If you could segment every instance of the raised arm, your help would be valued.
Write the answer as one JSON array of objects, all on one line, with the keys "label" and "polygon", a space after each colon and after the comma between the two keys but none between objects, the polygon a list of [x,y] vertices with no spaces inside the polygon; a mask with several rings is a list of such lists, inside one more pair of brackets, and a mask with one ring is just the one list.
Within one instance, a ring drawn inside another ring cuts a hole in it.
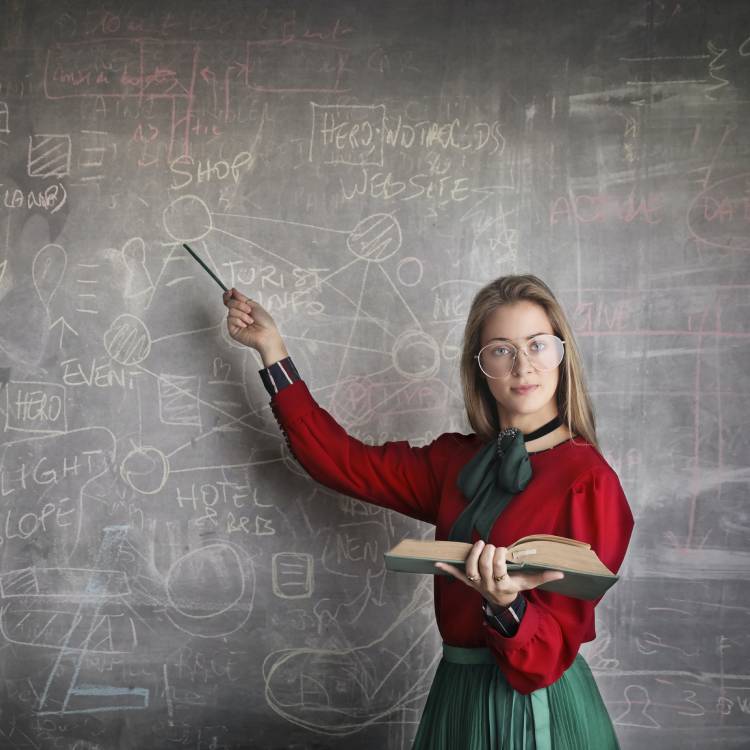
[{"label": "raised arm", "polygon": [[263,379],[272,394],[272,409],[294,456],[310,475],[322,484],[342,493],[395,510],[423,521],[435,523],[440,492],[439,468],[445,464],[450,436],[445,436],[422,448],[414,448],[404,441],[392,441],[379,446],[367,445],[349,436],[330,414],[318,405],[290,362],[286,347],[272,317],[257,303],[233,289],[224,294],[224,303],[229,309],[227,324],[232,338],[259,351],[266,369]]}]

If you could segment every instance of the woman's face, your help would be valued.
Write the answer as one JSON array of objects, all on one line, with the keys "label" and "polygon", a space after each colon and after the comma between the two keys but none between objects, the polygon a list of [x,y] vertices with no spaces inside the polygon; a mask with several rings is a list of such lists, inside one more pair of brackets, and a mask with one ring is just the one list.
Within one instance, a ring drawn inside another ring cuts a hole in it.
[{"label": "woman's face", "polygon": [[481,347],[496,340],[500,343],[511,343],[518,351],[511,372],[504,378],[485,378],[497,405],[501,428],[516,427],[525,433],[531,432],[554,418],[558,413],[556,398],[556,391],[559,380],[559,365],[552,370],[538,372],[531,364],[526,354],[519,349],[526,347],[529,339],[541,333],[555,334],[545,310],[539,305],[528,300],[499,306],[485,319],[481,335]]}]

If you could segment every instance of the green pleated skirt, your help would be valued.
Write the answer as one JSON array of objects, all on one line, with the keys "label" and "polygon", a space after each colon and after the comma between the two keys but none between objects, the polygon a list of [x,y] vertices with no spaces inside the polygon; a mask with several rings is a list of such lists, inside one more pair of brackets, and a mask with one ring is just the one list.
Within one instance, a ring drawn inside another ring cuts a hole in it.
[{"label": "green pleated skirt", "polygon": [[612,723],[592,674],[583,656],[579,653],[572,664],[555,683],[525,695],[513,689],[500,671],[489,649],[452,647],[444,644],[443,653],[423,713],[413,750],[620,750]]}]

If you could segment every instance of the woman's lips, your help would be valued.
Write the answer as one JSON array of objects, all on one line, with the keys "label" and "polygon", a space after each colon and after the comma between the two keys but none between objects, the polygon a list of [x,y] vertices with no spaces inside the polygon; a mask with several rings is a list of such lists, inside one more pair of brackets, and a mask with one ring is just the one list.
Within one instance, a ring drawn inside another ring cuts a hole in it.
[{"label": "woman's lips", "polygon": [[529,385],[527,386],[522,386],[511,388],[513,392],[519,395],[525,395],[535,390],[539,386],[535,385]]}]

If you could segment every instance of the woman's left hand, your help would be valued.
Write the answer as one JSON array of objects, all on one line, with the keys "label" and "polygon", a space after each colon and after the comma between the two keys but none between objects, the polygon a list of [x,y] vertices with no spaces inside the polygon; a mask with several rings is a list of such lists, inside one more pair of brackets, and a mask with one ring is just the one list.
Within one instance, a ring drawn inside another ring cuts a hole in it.
[{"label": "woman's left hand", "polygon": [[486,601],[499,607],[505,607],[514,601],[520,591],[532,589],[546,582],[562,579],[565,574],[559,571],[546,571],[539,573],[508,572],[506,563],[508,550],[504,547],[497,547],[480,540],[474,544],[466,559],[464,573],[454,566],[446,563],[436,563],[435,566],[479,592]]}]

